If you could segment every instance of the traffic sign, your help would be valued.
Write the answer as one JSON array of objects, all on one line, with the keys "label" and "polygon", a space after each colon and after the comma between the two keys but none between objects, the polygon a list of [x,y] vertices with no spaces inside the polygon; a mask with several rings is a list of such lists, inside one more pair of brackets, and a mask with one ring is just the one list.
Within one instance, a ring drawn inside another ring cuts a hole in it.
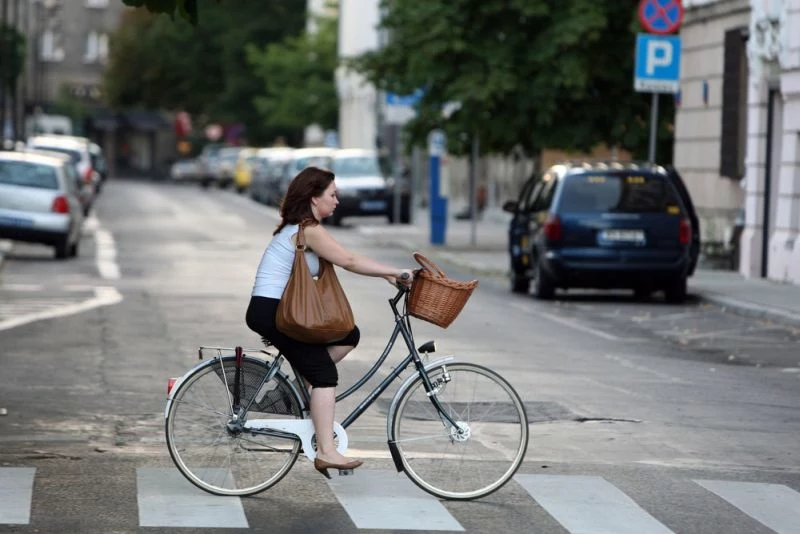
[{"label": "traffic sign", "polygon": [[681,0],[640,0],[638,14],[640,22],[645,30],[650,33],[659,34],[670,34],[675,32],[680,28],[684,14],[684,10]]},{"label": "traffic sign", "polygon": [[637,34],[634,85],[635,90],[641,92],[666,93],[676,93],[679,88],[680,62],[681,56],[681,40],[679,36],[666,36],[643,34]]},{"label": "traffic sign", "polygon": [[430,132],[428,136],[428,151],[431,156],[441,156],[445,154],[447,141],[446,135],[442,130],[436,129]]}]

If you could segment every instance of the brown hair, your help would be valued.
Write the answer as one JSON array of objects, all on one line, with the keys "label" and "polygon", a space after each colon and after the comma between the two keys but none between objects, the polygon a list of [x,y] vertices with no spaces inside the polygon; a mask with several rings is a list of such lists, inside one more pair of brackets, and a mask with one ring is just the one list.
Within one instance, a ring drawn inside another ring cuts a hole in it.
[{"label": "brown hair", "polygon": [[334,179],[334,173],[328,170],[312,166],[305,168],[296,175],[289,184],[287,192],[280,207],[281,222],[273,233],[274,236],[281,231],[284,227],[290,224],[307,224],[314,225],[318,224],[311,209],[311,199],[322,195]]}]

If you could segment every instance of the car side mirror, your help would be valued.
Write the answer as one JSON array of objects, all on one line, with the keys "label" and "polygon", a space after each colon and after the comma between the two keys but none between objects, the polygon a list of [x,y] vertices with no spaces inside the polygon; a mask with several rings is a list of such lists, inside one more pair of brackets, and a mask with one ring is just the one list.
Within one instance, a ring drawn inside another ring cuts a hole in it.
[{"label": "car side mirror", "polygon": [[502,210],[509,213],[513,214],[516,213],[518,204],[516,201],[510,200],[505,202],[502,206]]}]

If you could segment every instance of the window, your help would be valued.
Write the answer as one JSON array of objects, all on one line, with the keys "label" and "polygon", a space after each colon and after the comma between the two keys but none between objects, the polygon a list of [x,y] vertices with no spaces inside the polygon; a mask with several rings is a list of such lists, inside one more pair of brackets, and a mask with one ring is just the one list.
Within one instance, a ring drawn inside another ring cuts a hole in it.
[{"label": "window", "polygon": [[86,0],[85,4],[87,8],[106,8],[108,5],[108,0]]},{"label": "window", "polygon": [[724,54],[721,141],[720,164],[720,175],[735,179],[742,179],[745,173],[746,122],[747,112],[747,79],[748,73],[746,51],[746,30],[739,28],[725,31],[724,44]]},{"label": "window", "polygon": [[52,166],[48,166],[34,163],[17,161],[2,161],[0,164],[0,183],[42,189],[58,189],[58,178],[55,170]]},{"label": "window", "polygon": [[668,207],[679,205],[677,197],[666,180],[659,176],[649,175],[579,174],[568,178],[565,182],[558,210],[565,213],[603,213],[607,212],[628,213],[651,213],[668,212]]},{"label": "window", "polygon": [[59,62],[64,59],[64,53],[61,36],[58,32],[52,29],[47,29],[42,33],[40,47],[40,57],[42,61]]},{"label": "window", "polygon": [[104,62],[108,56],[108,36],[107,34],[94,31],[90,31],[87,36],[86,47],[84,58],[84,63],[91,63]]}]

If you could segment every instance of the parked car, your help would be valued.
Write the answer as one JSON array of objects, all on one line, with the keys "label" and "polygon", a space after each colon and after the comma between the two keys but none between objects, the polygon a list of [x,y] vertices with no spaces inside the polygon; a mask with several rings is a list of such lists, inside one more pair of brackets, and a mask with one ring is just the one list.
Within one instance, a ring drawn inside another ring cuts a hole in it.
[{"label": "parked car", "polygon": [[0,238],[45,244],[53,247],[57,258],[62,259],[77,256],[84,217],[77,189],[82,183],[82,178],[75,173],[74,165],[61,156],[54,156],[28,151],[7,152],[3,150],[0,154]]},{"label": "parked car", "polygon": [[279,164],[275,170],[275,174],[271,176],[271,189],[273,193],[273,198],[276,204],[280,204],[285,194],[292,179],[303,169],[309,166],[315,166],[328,169],[332,168],[335,151],[334,149],[322,147],[312,147],[308,148],[302,148],[293,150],[286,160],[284,164]]},{"label": "parked car", "polygon": [[287,166],[294,149],[287,147],[271,147],[259,149],[251,166],[250,197],[259,202],[268,205],[278,205],[282,197],[280,185],[283,181]]},{"label": "parked car", "polygon": [[191,182],[199,179],[201,171],[198,160],[194,158],[188,158],[175,161],[170,167],[170,177],[173,181],[184,182]]},{"label": "parked car", "polygon": [[63,160],[68,167],[67,171],[74,179],[77,193],[83,212],[84,218],[89,215],[94,204],[95,198],[97,193],[95,187],[81,178],[74,161],[72,157],[66,153],[46,150],[42,149],[33,149],[26,146],[18,147],[18,151],[27,151],[31,153],[51,156]]},{"label": "parked car", "polygon": [[218,157],[219,161],[218,170],[216,176],[216,183],[221,188],[226,188],[234,182],[236,167],[239,155],[242,151],[248,149],[248,147],[234,146],[227,146],[219,149]]},{"label": "parked car", "polygon": [[219,165],[220,163],[219,152],[224,145],[217,143],[210,143],[205,145],[202,149],[198,159],[200,178],[200,183],[203,188],[207,188],[213,183],[217,182],[219,175]]},{"label": "parked car", "polygon": [[85,183],[93,185],[95,195],[101,186],[101,177],[98,171],[93,167],[91,151],[91,142],[85,138],[63,135],[51,134],[53,135],[42,135],[30,137],[27,142],[28,147],[32,148],[64,153],[68,155],[72,158],[81,177]]},{"label": "parked car", "polygon": [[[340,149],[335,152],[332,169],[336,176],[336,185],[339,198],[339,204],[330,219],[331,224],[339,225],[344,217],[357,216],[383,215],[388,217],[391,223],[394,219],[393,200],[394,180],[381,165],[377,151],[368,149]],[[400,222],[408,223],[410,219],[410,206],[408,190],[401,197]]]},{"label": "parked car", "polygon": [[511,262],[511,287],[514,292],[527,292],[532,282],[537,298],[548,299],[553,297],[557,288],[629,288],[642,298],[656,291],[664,291],[667,301],[678,303],[686,299],[687,277],[692,274],[699,250],[699,227],[691,200],[678,172],[654,164],[637,162],[570,162],[552,166],[540,177],[533,177],[524,185],[517,201],[506,202],[502,209],[513,214],[509,230],[509,251]]},{"label": "parked car", "polygon": [[234,177],[233,183],[235,188],[238,193],[244,193],[250,186],[252,178],[252,168],[258,153],[258,148],[245,148],[239,152],[235,166]]}]

